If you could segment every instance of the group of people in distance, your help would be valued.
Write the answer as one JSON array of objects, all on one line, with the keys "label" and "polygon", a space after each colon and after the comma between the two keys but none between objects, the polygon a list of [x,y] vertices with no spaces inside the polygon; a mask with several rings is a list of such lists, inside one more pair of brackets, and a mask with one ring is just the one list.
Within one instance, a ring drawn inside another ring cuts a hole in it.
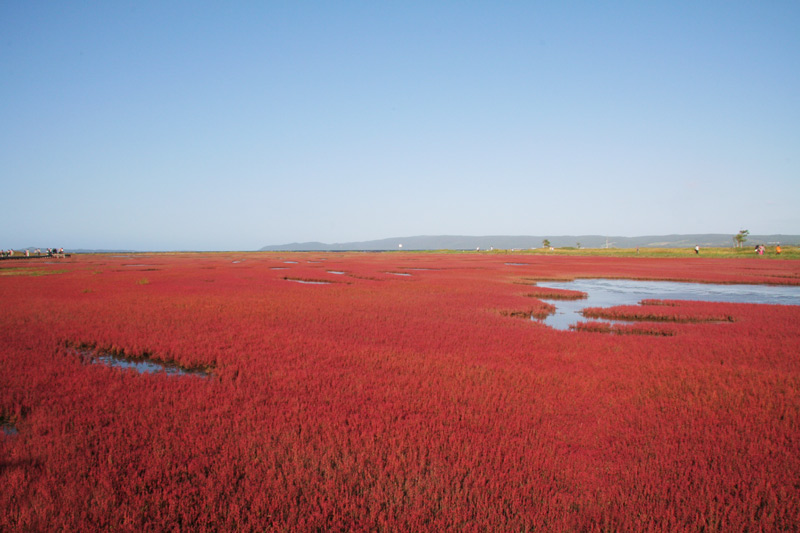
[{"label": "group of people in distance", "polygon": [[[764,255],[765,252],[766,254],[766,247],[762,244],[758,244],[760,245],[756,245],[754,251],[760,255]],[[782,254],[781,253],[781,247],[779,243],[775,249],[775,253],[778,255]]]},{"label": "group of people in distance", "polygon": [[[25,255],[23,256],[28,257],[32,256],[40,257],[42,254],[41,249],[37,248],[32,253],[29,248],[23,251],[25,252],[18,252],[12,249],[5,250],[0,248],[0,257],[13,257],[17,254]],[[62,248],[46,248],[46,255],[50,257],[64,254],[64,250],[62,246]]]},{"label": "group of people in distance", "polygon": [[[763,256],[766,252],[766,248],[763,244],[759,244],[755,246],[755,252]],[[775,249],[775,253],[780,256],[781,253],[781,247],[779,243]],[[700,251],[699,244],[694,247],[695,254],[699,255]],[[637,248],[637,254],[638,252],[638,246]]]}]

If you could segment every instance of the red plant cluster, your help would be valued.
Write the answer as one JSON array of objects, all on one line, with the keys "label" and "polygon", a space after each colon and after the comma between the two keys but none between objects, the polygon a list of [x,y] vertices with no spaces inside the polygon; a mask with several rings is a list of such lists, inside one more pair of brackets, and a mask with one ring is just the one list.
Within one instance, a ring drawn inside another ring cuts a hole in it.
[{"label": "red plant cluster", "polygon": [[735,320],[733,314],[721,311],[722,304],[716,303],[690,301],[683,302],[654,300],[643,300],[640,305],[627,305],[604,308],[591,307],[583,309],[582,314],[588,318],[599,318],[613,320],[626,320],[685,323],[712,322],[731,322]]},{"label": "red plant cluster", "polygon": [[586,299],[587,295],[585,292],[572,290],[554,288],[544,287],[533,287],[531,291],[530,289],[525,295],[529,297],[546,299],[551,300],[577,300]]},{"label": "red plant cluster", "polygon": [[556,308],[554,305],[537,300],[534,305],[530,305],[524,310],[516,310],[512,311],[504,310],[500,311],[501,315],[519,318],[532,319],[532,318],[543,319],[555,312]]},{"label": "red plant cluster", "polygon": [[[0,276],[0,422],[17,432],[0,436],[0,531],[100,530],[326,530],[509,531],[520,530],[796,530],[800,525],[800,306],[684,303],[640,306],[678,316],[731,316],[734,322],[660,323],[676,335],[609,335],[554,330],[536,322],[505,317],[502,311],[538,308],[522,278],[624,277],[689,281],[800,284],[800,263],[793,261],[516,256],[481,254],[228,254],[76,256],[36,268],[57,274]],[[74,346],[211,370],[210,378],[151,374],[87,363]],[[289,278],[330,284],[290,283]]]}]

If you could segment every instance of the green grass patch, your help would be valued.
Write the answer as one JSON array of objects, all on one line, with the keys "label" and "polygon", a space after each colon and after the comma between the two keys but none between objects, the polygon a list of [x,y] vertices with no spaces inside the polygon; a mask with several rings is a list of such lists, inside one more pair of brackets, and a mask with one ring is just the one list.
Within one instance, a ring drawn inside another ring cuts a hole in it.
[{"label": "green grass patch", "polygon": [[701,247],[699,255],[695,253],[694,247],[680,248],[639,248],[638,253],[636,248],[583,248],[579,249],[572,247],[556,248],[552,250],[542,248],[521,250],[495,250],[477,253],[527,255],[595,256],[614,257],[646,257],[653,258],[676,257],[723,258],[759,258],[765,260],[777,260],[800,259],[800,247],[794,246],[783,246],[781,255],[775,254],[775,246],[768,246],[765,254],[761,257],[755,252],[752,246],[745,245],[745,248],[719,247]]},{"label": "green grass patch", "polygon": [[9,269],[5,270],[0,270],[0,276],[39,276],[55,274],[59,274],[67,272],[67,270],[55,270],[33,269]]}]

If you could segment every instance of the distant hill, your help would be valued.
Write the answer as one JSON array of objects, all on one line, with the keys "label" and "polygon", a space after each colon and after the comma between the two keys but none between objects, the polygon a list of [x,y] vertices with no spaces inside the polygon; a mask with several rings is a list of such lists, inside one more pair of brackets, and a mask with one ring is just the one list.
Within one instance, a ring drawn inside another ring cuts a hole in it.
[{"label": "distant hill", "polygon": [[[524,249],[541,248],[543,239],[548,239],[553,247],[577,247],[579,242],[581,248],[633,248],[637,247],[648,248],[658,247],[669,248],[692,247],[696,245],[703,247],[731,247],[733,243],[733,234],[674,234],[667,235],[628,237],[592,235],[566,236],[510,236],[506,235],[486,236],[454,236],[450,235],[401,237],[357,242],[336,243],[308,242],[265,246],[258,251],[366,251],[389,250],[451,250]],[[779,243],[786,245],[800,245],[800,235],[749,235],[744,245]]]},{"label": "distant hill", "polygon": [[118,253],[122,254],[129,253],[137,253],[137,250],[123,249],[69,249],[71,250],[64,250],[71,253],[82,254],[99,254]]}]

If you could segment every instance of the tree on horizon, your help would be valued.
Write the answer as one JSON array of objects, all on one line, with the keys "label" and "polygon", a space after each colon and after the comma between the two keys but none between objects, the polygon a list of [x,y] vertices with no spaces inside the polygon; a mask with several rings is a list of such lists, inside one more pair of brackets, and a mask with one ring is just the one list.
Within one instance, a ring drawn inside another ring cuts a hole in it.
[{"label": "tree on horizon", "polygon": [[734,238],[737,244],[737,247],[741,248],[746,240],[747,240],[747,236],[749,235],[749,230],[744,229],[739,231],[739,232]]}]

